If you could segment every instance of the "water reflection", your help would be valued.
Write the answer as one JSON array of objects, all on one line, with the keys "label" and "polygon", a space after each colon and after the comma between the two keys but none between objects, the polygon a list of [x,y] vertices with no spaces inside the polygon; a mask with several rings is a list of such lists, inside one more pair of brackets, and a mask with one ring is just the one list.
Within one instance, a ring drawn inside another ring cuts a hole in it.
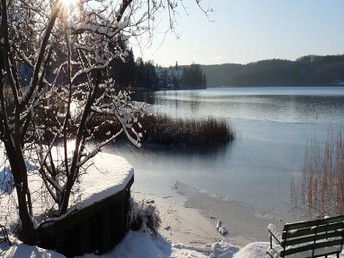
[{"label": "water reflection", "polygon": [[[248,119],[268,121],[297,123],[304,122],[343,122],[344,102],[344,90],[335,89],[336,94],[319,95],[319,89],[317,88],[313,95],[303,95],[299,93],[294,95],[290,94],[285,95],[277,94],[269,94],[267,89],[259,91],[260,95],[255,95],[251,92],[247,95],[237,94],[239,95],[229,94],[222,89],[219,96],[218,90],[187,91],[169,92],[157,93],[155,99],[155,108],[158,112],[167,113],[174,116],[203,117],[214,115],[219,117]],[[232,89],[226,90],[231,91]]]}]

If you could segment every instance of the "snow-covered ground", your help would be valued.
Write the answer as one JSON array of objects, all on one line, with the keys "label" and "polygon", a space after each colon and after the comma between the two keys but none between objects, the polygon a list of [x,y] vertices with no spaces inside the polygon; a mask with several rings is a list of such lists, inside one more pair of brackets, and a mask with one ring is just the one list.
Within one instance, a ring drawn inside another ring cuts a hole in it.
[{"label": "snow-covered ground", "polygon": [[[220,258],[269,257],[266,253],[269,246],[267,228],[271,222],[281,229],[284,223],[299,220],[305,218],[304,211],[297,207],[291,212],[292,216],[287,218],[282,217],[284,207],[281,207],[281,214],[263,214],[249,207],[245,207],[242,203],[222,198],[184,184],[179,181],[172,186],[176,194],[164,197],[146,196],[141,193],[133,193],[133,197],[138,200],[148,199],[156,205],[162,219],[162,223],[158,236],[152,236],[147,233],[130,231],[121,242],[110,253],[101,256],[105,258],[120,257],[140,258],[169,257],[207,257]],[[133,175],[133,170],[126,160],[120,157],[107,154],[100,154],[95,160],[97,165],[95,170],[84,176],[84,180],[79,189],[79,195],[75,196],[73,207],[77,208],[88,205],[117,191],[121,190],[121,186],[126,184]],[[64,256],[53,251],[45,250],[35,246],[29,246],[22,243],[10,234],[11,246],[6,243],[0,243],[0,257],[12,258],[17,257],[59,258]],[[8,224],[15,221],[7,217],[15,214],[15,209],[8,210],[10,201],[6,201],[7,196],[2,196],[0,200],[0,222],[10,228]],[[0,171],[0,177],[9,172],[7,167]],[[86,254],[82,258],[99,257],[93,254]],[[96,182],[103,182],[102,184],[96,184]],[[103,177],[108,178],[104,182]]]},{"label": "snow-covered ground", "polygon": [[[136,232],[130,231],[116,248],[101,257],[106,258],[166,258],[170,257],[183,258],[240,258],[255,258],[270,257],[265,253],[269,246],[269,242],[254,242],[249,244],[242,248],[236,247],[229,243],[223,241],[219,241],[215,243],[199,246],[182,244],[177,242],[171,242],[167,240],[160,235],[156,237],[143,232]],[[53,251],[41,249],[40,247],[26,245],[12,238],[12,246],[10,246],[6,243],[0,243],[0,257],[9,258],[24,258],[28,257],[33,258],[63,258],[64,256]],[[92,254],[87,254],[79,258],[95,258],[99,256]],[[327,256],[330,258],[334,258],[336,256]],[[342,253],[339,257],[344,257]]]},{"label": "snow-covered ground", "polygon": [[[147,233],[130,231],[116,248],[107,254],[100,256],[104,258],[111,258],[115,257],[122,258],[156,258],[179,257],[183,258],[192,257],[197,257],[201,258],[206,257],[220,258],[231,257],[241,258],[246,257],[266,257],[265,253],[268,245],[268,243],[253,243],[241,249],[225,242],[221,241],[212,244],[208,244],[201,246],[196,246],[183,244],[176,242],[171,242],[167,240],[160,235],[156,237],[148,235]],[[45,250],[35,246],[26,245],[12,238],[12,246],[10,246],[6,243],[0,243],[0,257],[9,258],[24,258],[28,257],[33,258],[61,258],[65,256],[50,250]],[[88,254],[81,257],[83,258],[93,258],[100,257],[93,254]]]}]

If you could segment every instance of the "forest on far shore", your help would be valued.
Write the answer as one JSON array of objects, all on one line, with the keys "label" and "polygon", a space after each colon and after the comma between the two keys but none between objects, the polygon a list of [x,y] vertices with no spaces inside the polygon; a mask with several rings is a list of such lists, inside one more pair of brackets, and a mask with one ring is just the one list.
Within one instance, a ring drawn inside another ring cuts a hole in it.
[{"label": "forest on far shore", "polygon": [[215,65],[202,65],[202,69],[207,79],[207,87],[232,86],[303,86],[338,85],[344,85],[344,55],[331,55],[325,56],[309,55],[298,58],[294,61],[277,59],[266,60],[244,64],[231,64],[231,63]]}]

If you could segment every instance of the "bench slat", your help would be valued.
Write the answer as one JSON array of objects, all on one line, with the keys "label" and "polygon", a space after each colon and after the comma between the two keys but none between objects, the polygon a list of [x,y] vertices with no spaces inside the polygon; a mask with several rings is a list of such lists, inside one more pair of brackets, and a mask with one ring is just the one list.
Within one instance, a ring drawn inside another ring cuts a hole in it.
[{"label": "bench slat", "polygon": [[289,231],[290,230],[296,229],[304,227],[309,227],[321,225],[335,223],[342,222],[344,221],[344,217],[342,214],[341,216],[333,217],[329,218],[303,222],[289,223],[285,224],[285,229],[286,227]]},{"label": "bench slat", "polygon": [[341,237],[342,239],[344,235],[344,231],[331,231],[333,232],[324,233],[324,232],[320,234],[303,237],[289,239],[288,237],[286,240],[282,240],[281,245],[283,248],[286,247],[294,245],[302,244],[304,243],[317,241],[325,239],[336,238]]},{"label": "bench slat", "polygon": [[340,253],[339,246],[332,246],[330,247],[322,248],[318,249],[312,250],[307,251],[300,253],[292,254],[284,257],[296,258],[300,258],[321,257],[325,257],[329,255],[336,254]]},{"label": "bench slat", "polygon": [[294,248],[291,247],[288,249],[281,251],[281,257],[283,257],[294,254],[299,253],[305,252],[307,251],[319,249],[327,247],[338,246],[338,253],[341,249],[341,245],[343,244],[343,240],[341,239],[337,240],[335,240],[323,242],[316,243],[303,246],[298,246]]},{"label": "bench slat", "polygon": [[323,225],[319,226],[320,227],[314,226],[309,228],[305,228],[289,230],[283,230],[282,237],[283,239],[288,238],[292,238],[310,235],[314,235],[316,231],[318,233],[323,232],[337,230],[344,230],[344,222],[339,222],[341,223],[336,223],[325,225],[327,224]]},{"label": "bench slat", "polygon": [[[342,250],[344,239],[344,216],[343,215],[335,217],[319,220],[300,222],[285,224],[283,229],[281,245],[283,249],[280,253],[281,257],[297,255],[299,257],[313,257],[326,256],[332,254],[339,254]],[[271,242],[270,244],[272,249]]]}]

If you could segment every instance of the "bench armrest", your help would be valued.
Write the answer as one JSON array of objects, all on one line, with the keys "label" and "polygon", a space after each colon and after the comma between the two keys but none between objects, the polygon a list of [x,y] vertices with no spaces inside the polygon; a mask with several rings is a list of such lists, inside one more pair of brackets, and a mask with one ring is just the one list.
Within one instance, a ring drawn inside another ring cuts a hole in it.
[{"label": "bench armrest", "polygon": [[272,239],[274,238],[279,245],[281,245],[281,242],[274,234],[269,228],[268,230],[270,234],[270,249],[272,249]]},{"label": "bench armrest", "polygon": [[0,243],[7,241],[10,246],[11,246],[11,243],[8,236],[6,228],[2,225],[0,225],[0,229],[3,236],[1,237],[0,238]]},{"label": "bench armrest", "polygon": [[281,246],[282,246],[281,241],[282,243],[282,236],[279,230],[274,224],[270,223],[268,226],[268,230],[270,234],[270,248],[272,248],[272,240],[274,237],[275,242],[279,244]]}]

